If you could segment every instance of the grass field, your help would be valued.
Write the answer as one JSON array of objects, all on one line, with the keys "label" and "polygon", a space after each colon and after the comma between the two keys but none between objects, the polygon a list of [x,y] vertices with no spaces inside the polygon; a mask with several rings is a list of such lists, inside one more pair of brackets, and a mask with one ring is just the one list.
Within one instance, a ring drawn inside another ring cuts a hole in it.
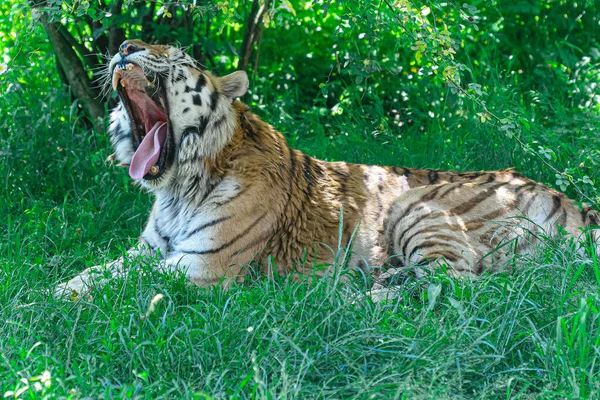
[{"label": "grass field", "polygon": [[[132,184],[126,172],[103,163],[111,151],[106,134],[85,128],[53,71],[24,67],[3,75],[0,130],[0,234],[0,394],[8,398],[338,398],[458,399],[463,398],[598,398],[600,394],[599,366],[600,358],[600,265],[594,255],[580,256],[574,243],[550,240],[536,254],[516,260],[514,273],[487,276],[474,280],[449,278],[443,271],[432,272],[422,279],[404,282],[393,300],[375,303],[363,296],[368,289],[358,276],[342,285],[339,275],[307,283],[257,278],[228,290],[189,287],[181,276],[155,273],[145,259],[134,262],[128,275],[95,292],[92,299],[73,302],[55,300],[52,295],[55,286],[85,268],[116,258],[136,242],[153,199]],[[478,59],[484,86],[488,89],[487,108],[501,112],[508,110],[531,126],[520,137],[525,147],[479,119],[477,103],[467,103],[459,114],[449,88],[439,87],[443,99],[408,98],[412,122],[400,128],[393,125],[385,100],[376,93],[351,99],[342,113],[328,114],[320,102],[303,103],[294,96],[309,79],[289,89],[276,88],[272,81],[254,79],[247,100],[258,114],[284,132],[295,147],[322,159],[402,166],[468,170],[496,169],[514,166],[530,178],[558,187],[555,168],[576,168],[575,178],[598,179],[597,167],[588,152],[600,148],[598,106],[582,108],[569,97],[561,79],[540,79],[545,89],[523,91],[527,77],[508,73],[505,65],[495,61],[499,48]],[[582,195],[568,185],[567,194],[582,201]],[[598,191],[583,188],[584,194],[593,199]]]},{"label": "grass field", "polygon": [[[27,132],[27,122],[41,117],[35,110],[14,119],[10,137],[4,138],[3,149],[15,149],[0,161],[0,176],[4,177],[1,203],[4,211],[0,291],[0,383],[3,393],[19,393],[20,398],[67,396],[97,398],[155,397],[366,398],[371,395],[398,398],[503,397],[516,399],[540,394],[547,398],[597,397],[600,389],[597,378],[600,268],[596,260],[577,255],[570,244],[552,242],[536,256],[518,261],[516,271],[472,281],[450,279],[441,272],[402,286],[397,300],[375,304],[368,299],[351,300],[366,289],[359,280],[348,287],[333,279],[304,284],[259,279],[224,292],[219,289],[205,290],[187,286],[182,278],[151,272],[151,267],[139,262],[126,280],[118,280],[95,294],[93,301],[59,302],[51,297],[54,286],[85,267],[114,258],[135,242],[152,200],[132,185],[124,172],[102,164],[110,150],[105,136],[80,130],[71,132],[71,122],[58,119],[69,111],[64,96],[54,94],[52,114],[40,122],[33,137]],[[362,148],[332,146],[320,151],[297,143],[317,156],[357,161],[405,164],[402,152],[410,153],[425,166],[444,167],[468,163],[468,155],[459,149],[445,149],[446,158],[435,160],[438,146],[401,148],[395,157],[379,152],[379,143],[368,143]],[[502,167],[493,161],[468,165],[478,169]],[[492,139],[481,146],[502,147]]]}]

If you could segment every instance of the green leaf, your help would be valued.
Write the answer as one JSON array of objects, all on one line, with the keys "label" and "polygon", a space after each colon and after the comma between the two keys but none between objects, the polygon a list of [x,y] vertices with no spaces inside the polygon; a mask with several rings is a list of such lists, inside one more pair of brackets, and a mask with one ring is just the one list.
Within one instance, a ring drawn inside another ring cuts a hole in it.
[{"label": "green leaf", "polygon": [[430,284],[428,287],[427,291],[428,301],[428,311],[431,311],[434,307],[441,292],[442,288],[440,284]]},{"label": "green leaf", "polygon": [[282,0],[282,1],[279,7],[289,12],[294,16],[296,16],[296,12],[289,0]]}]

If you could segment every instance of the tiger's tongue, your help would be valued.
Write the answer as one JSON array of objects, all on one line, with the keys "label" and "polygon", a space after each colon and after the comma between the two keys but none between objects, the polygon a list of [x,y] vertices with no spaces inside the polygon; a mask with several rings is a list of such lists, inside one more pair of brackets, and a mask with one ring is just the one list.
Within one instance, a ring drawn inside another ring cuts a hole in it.
[{"label": "tiger's tongue", "polygon": [[149,172],[151,168],[158,160],[160,156],[161,148],[164,144],[167,136],[167,123],[163,121],[158,121],[146,134],[135,153],[130,164],[129,173],[130,177],[135,180],[140,180]]}]

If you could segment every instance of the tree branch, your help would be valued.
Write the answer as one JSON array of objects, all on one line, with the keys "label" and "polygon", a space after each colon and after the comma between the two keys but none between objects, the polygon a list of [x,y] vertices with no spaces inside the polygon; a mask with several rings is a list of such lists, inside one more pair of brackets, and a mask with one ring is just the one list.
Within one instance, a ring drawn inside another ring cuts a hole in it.
[{"label": "tree branch", "polygon": [[48,16],[45,13],[40,16],[40,21],[49,38],[59,63],[65,75],[75,97],[86,102],[87,111],[95,126],[98,126],[98,119],[104,117],[104,106],[98,99],[98,93],[92,87],[85,70],[77,54],[65,36],[61,33],[62,25],[57,22],[49,22]]},{"label": "tree branch", "polygon": [[264,16],[268,9],[270,0],[264,0],[264,4],[260,5],[260,0],[253,0],[251,10],[246,24],[244,37],[241,49],[239,54],[240,60],[238,66],[238,70],[245,70],[249,63],[250,57],[253,51],[254,47],[260,40],[264,26]]},{"label": "tree branch", "polygon": [[261,24],[260,29],[258,33],[257,46],[255,60],[253,68],[254,68],[254,74],[258,73],[257,72],[261,47],[261,40],[264,27],[265,26]]},{"label": "tree branch", "polygon": [[61,24],[57,22],[51,22],[51,23],[68,44],[72,47],[78,52],[85,63],[88,67],[93,68],[97,65],[97,60],[94,54],[91,52],[84,46],[75,39],[67,29],[66,27]]}]

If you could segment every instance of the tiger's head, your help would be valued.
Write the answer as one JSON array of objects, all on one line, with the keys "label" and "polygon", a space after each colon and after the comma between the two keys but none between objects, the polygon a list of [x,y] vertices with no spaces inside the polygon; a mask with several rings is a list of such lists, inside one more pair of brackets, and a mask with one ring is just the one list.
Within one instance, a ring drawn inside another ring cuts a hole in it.
[{"label": "tiger's head", "polygon": [[119,53],[112,58],[108,67],[108,77],[113,89],[117,91],[120,101],[116,108],[112,111],[109,132],[117,160],[123,165],[128,165],[130,177],[151,189],[164,187],[181,175],[194,174],[204,158],[213,157],[226,146],[233,134],[237,123],[232,104],[236,97],[242,96],[249,86],[246,72],[238,71],[220,78],[200,69],[195,61],[181,49],[173,46],[150,45],[138,40],[127,40],[120,47]]}]

